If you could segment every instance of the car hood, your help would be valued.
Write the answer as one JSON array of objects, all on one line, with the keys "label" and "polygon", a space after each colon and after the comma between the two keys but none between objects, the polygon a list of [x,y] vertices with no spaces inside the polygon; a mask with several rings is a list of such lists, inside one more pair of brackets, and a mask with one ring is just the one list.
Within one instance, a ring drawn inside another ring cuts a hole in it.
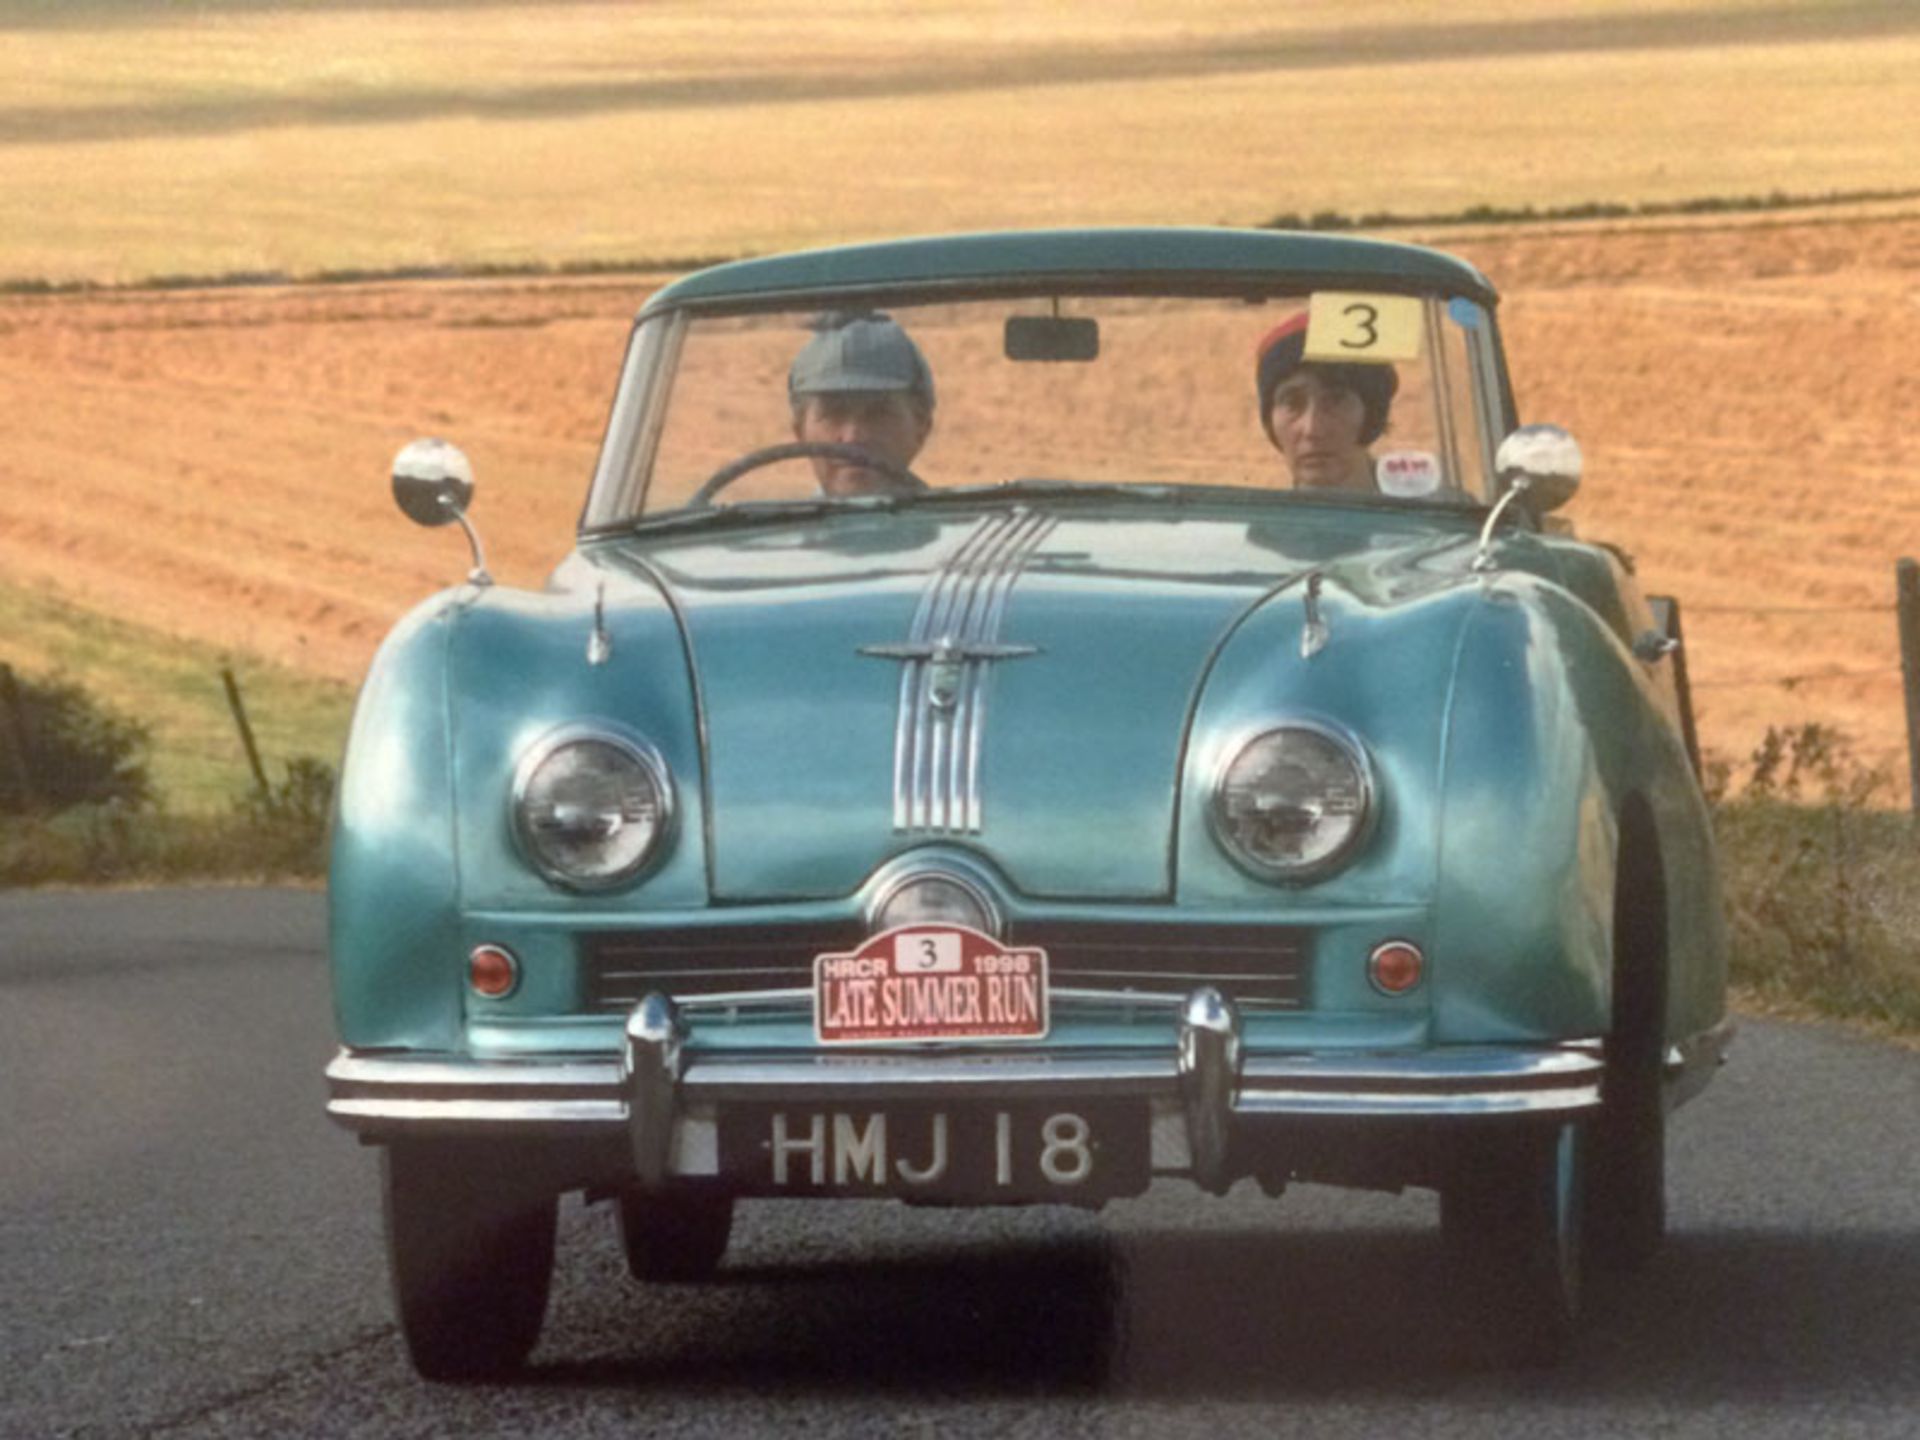
[{"label": "car hood", "polygon": [[1298,506],[1270,518],[1188,509],[1175,516],[1035,505],[972,510],[826,517],[800,524],[590,545],[555,580],[566,589],[604,587],[609,606],[630,585],[663,592],[683,631],[700,719],[710,883],[718,901],[818,898],[851,894],[889,857],[925,845],[953,845],[987,858],[1018,891],[1037,897],[1152,900],[1172,894],[1178,793],[1191,716],[1214,655],[1243,617],[1308,574],[1368,607],[1389,607],[1458,578],[1464,526]]}]

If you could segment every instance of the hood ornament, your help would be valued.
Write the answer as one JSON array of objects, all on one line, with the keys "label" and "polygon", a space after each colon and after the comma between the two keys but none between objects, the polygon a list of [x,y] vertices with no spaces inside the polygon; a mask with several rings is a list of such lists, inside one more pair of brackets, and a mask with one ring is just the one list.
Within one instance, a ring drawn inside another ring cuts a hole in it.
[{"label": "hood ornament", "polygon": [[971,643],[943,637],[931,643],[879,644],[860,646],[858,653],[869,657],[926,663],[929,702],[938,710],[951,710],[958,700],[967,661],[985,662],[1019,658],[1038,653],[1038,646],[990,643]]},{"label": "hood ornament", "polygon": [[1327,646],[1331,634],[1320,611],[1320,596],[1323,580],[1321,573],[1315,570],[1307,578],[1303,592],[1305,617],[1301,635],[1300,652],[1303,659],[1311,659]]},{"label": "hood ornament", "polygon": [[586,651],[586,658],[589,665],[596,666],[604,665],[610,659],[612,652],[611,637],[605,626],[604,615],[605,582],[601,581],[597,590],[594,611],[593,625]]}]

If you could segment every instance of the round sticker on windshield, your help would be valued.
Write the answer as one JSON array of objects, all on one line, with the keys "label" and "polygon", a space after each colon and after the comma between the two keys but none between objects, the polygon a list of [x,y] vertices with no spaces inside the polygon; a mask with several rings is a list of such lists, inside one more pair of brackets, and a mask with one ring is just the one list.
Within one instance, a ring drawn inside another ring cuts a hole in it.
[{"label": "round sticker on windshield", "polygon": [[1381,493],[1397,498],[1418,498],[1434,495],[1442,486],[1442,475],[1437,457],[1430,452],[1409,450],[1388,452],[1375,461],[1376,480]]}]

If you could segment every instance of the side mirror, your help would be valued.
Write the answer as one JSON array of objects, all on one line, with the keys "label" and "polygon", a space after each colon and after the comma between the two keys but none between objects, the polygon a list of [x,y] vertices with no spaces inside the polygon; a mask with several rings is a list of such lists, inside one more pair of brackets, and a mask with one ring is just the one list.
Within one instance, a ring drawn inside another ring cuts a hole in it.
[{"label": "side mirror", "polygon": [[448,441],[430,438],[413,441],[399,451],[393,462],[392,485],[394,498],[401,512],[416,523],[430,528],[457,522],[471,504],[474,487],[472,466],[462,451]]},{"label": "side mirror", "polygon": [[1496,454],[1496,468],[1500,481],[1511,490],[1521,481],[1522,503],[1537,514],[1559,509],[1578,492],[1584,463],[1578,443],[1566,429],[1546,423],[1519,427],[1503,440]]},{"label": "side mirror", "polygon": [[468,581],[479,586],[493,583],[486,566],[479,537],[466,515],[474,489],[471,463],[459,448],[444,440],[429,438],[409,442],[394,458],[391,481],[394,499],[405,516],[427,528],[459,523],[469,541],[472,558]]}]

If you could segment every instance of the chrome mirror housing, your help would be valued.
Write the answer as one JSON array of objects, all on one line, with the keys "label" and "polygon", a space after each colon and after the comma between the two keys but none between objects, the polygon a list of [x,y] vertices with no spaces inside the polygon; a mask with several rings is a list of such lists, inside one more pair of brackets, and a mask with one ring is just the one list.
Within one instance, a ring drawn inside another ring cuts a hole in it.
[{"label": "chrome mirror housing", "polygon": [[408,518],[423,526],[437,527],[452,523],[460,524],[469,541],[472,556],[469,583],[491,585],[479,537],[465,514],[472,501],[474,487],[472,466],[463,452],[448,441],[428,437],[409,443],[398,452],[392,466],[392,491],[397,505]]},{"label": "chrome mirror housing", "polygon": [[434,437],[412,441],[398,452],[393,462],[392,485],[394,498],[402,513],[419,525],[435,527],[457,522],[471,504],[474,488],[472,466],[463,452],[449,442]]},{"label": "chrome mirror housing", "polygon": [[1570,432],[1553,424],[1524,425],[1508,435],[1498,448],[1496,459],[1497,474],[1504,487],[1523,489],[1524,503],[1537,514],[1556,510],[1572,499],[1578,490],[1584,465],[1579,445]]}]

